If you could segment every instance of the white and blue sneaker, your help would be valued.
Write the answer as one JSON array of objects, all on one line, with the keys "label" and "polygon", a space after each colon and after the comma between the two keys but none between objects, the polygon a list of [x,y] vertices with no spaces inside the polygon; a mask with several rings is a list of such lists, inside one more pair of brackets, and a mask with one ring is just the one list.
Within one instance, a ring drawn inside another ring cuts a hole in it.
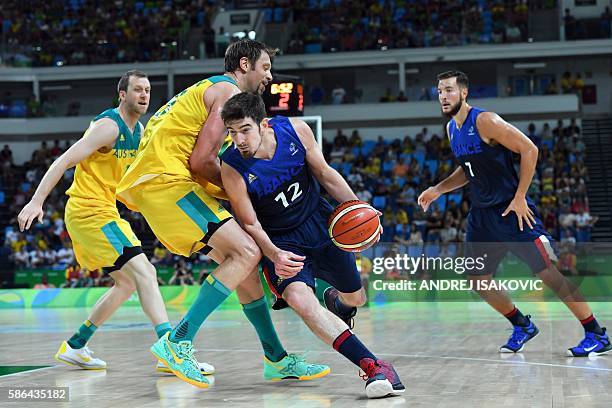
[{"label": "white and blue sneaker", "polygon": [[525,343],[534,338],[539,334],[539,329],[532,323],[530,315],[525,315],[529,322],[528,326],[513,326],[513,332],[506,344],[500,347],[499,352],[502,353],[517,353],[522,351]]},{"label": "white and blue sneaker", "polygon": [[598,334],[591,332],[585,332],[585,337],[578,345],[567,350],[566,355],[572,357],[586,357],[605,354],[612,350],[612,345],[609,337],[606,332],[606,328],[602,328],[603,332],[602,334]]}]

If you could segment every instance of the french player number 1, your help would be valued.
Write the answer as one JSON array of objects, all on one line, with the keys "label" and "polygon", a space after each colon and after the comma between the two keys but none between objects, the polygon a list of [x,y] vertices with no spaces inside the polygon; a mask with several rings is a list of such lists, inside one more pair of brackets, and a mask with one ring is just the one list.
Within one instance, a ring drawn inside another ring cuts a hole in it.
[{"label": "french player number 1", "polygon": [[471,164],[470,162],[465,162],[465,164],[469,169],[469,170],[471,177],[475,177],[475,176],[472,169]]},{"label": "french player number 1", "polygon": [[[296,199],[302,195],[302,190],[300,190],[299,182],[298,184],[297,182],[290,185],[287,191],[289,193],[290,190],[294,190],[291,198],[291,202],[295,201]],[[285,208],[289,206],[289,201],[288,203],[287,198],[284,193],[285,192],[281,192],[275,197],[275,201],[277,201],[281,200],[282,203]]]}]

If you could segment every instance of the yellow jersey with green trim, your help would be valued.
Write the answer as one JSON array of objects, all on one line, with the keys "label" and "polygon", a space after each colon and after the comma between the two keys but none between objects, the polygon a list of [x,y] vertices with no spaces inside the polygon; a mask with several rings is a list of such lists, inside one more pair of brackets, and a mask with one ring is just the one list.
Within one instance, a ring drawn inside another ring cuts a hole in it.
[{"label": "yellow jersey with green trim", "polygon": [[[147,123],[137,157],[121,181],[117,191],[118,196],[133,210],[137,207],[130,198],[129,189],[162,174],[187,178],[193,178],[188,161],[195,146],[200,131],[208,116],[208,112],[204,104],[204,95],[207,89],[218,82],[229,82],[237,86],[236,82],[232,78],[222,75],[208,78],[198,82],[176,95],[156,112]],[[220,153],[230,144],[227,140]]]},{"label": "yellow jersey with green trim", "polygon": [[112,149],[104,153],[97,151],[82,161],[76,166],[73,183],[66,193],[72,199],[78,199],[83,204],[94,207],[105,206],[116,207],[116,189],[120,181],[126,172],[128,167],[135,160],[140,139],[142,124],[138,122],[133,132],[129,128],[122,119],[117,108],[106,110],[94,118],[83,137],[88,137],[92,127],[93,123],[103,118],[109,118],[116,122],[119,129],[116,141]]}]

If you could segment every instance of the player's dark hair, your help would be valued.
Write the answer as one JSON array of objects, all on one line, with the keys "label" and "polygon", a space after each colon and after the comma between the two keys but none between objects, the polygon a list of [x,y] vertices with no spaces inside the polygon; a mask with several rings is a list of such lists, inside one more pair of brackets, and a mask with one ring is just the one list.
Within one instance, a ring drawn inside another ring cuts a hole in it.
[{"label": "player's dark hair", "polygon": [[262,98],[258,95],[252,93],[245,92],[232,96],[224,105],[221,112],[221,117],[225,124],[237,121],[247,118],[253,119],[257,125],[265,118],[266,114],[265,105]]},{"label": "player's dark hair", "polygon": [[461,71],[455,70],[451,70],[438,74],[437,77],[438,81],[445,79],[456,77],[456,81],[459,87],[469,89],[469,80],[467,75]]},{"label": "player's dark hair", "polygon": [[225,69],[226,72],[233,72],[239,69],[241,58],[246,57],[250,62],[252,69],[254,69],[256,62],[265,51],[272,61],[278,50],[267,47],[265,44],[254,40],[244,39],[231,44],[230,44],[226,51],[224,59]]},{"label": "player's dark hair", "polygon": [[128,86],[130,77],[135,76],[133,77],[140,78],[147,78],[147,76],[144,72],[137,70],[130,70],[123,74],[120,79],[117,86],[117,90],[118,92],[123,91],[127,91]]}]

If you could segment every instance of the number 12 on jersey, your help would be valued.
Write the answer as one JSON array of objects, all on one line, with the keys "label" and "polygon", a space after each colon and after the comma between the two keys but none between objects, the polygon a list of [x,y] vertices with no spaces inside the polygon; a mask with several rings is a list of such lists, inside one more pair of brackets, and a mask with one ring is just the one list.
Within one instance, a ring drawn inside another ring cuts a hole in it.
[{"label": "number 12 on jersey", "polygon": [[472,167],[470,162],[465,162],[465,165],[468,167],[470,175],[472,176],[470,177],[475,177],[474,173],[473,172]]},{"label": "number 12 on jersey", "polygon": [[[287,190],[287,194],[288,193],[293,189],[293,193],[291,197],[291,202],[295,201],[296,199],[302,195],[302,190],[300,190],[300,187],[298,182],[291,184]],[[285,208],[289,206],[289,202],[288,202],[284,192],[280,192],[275,198],[275,202],[280,200]]]}]

